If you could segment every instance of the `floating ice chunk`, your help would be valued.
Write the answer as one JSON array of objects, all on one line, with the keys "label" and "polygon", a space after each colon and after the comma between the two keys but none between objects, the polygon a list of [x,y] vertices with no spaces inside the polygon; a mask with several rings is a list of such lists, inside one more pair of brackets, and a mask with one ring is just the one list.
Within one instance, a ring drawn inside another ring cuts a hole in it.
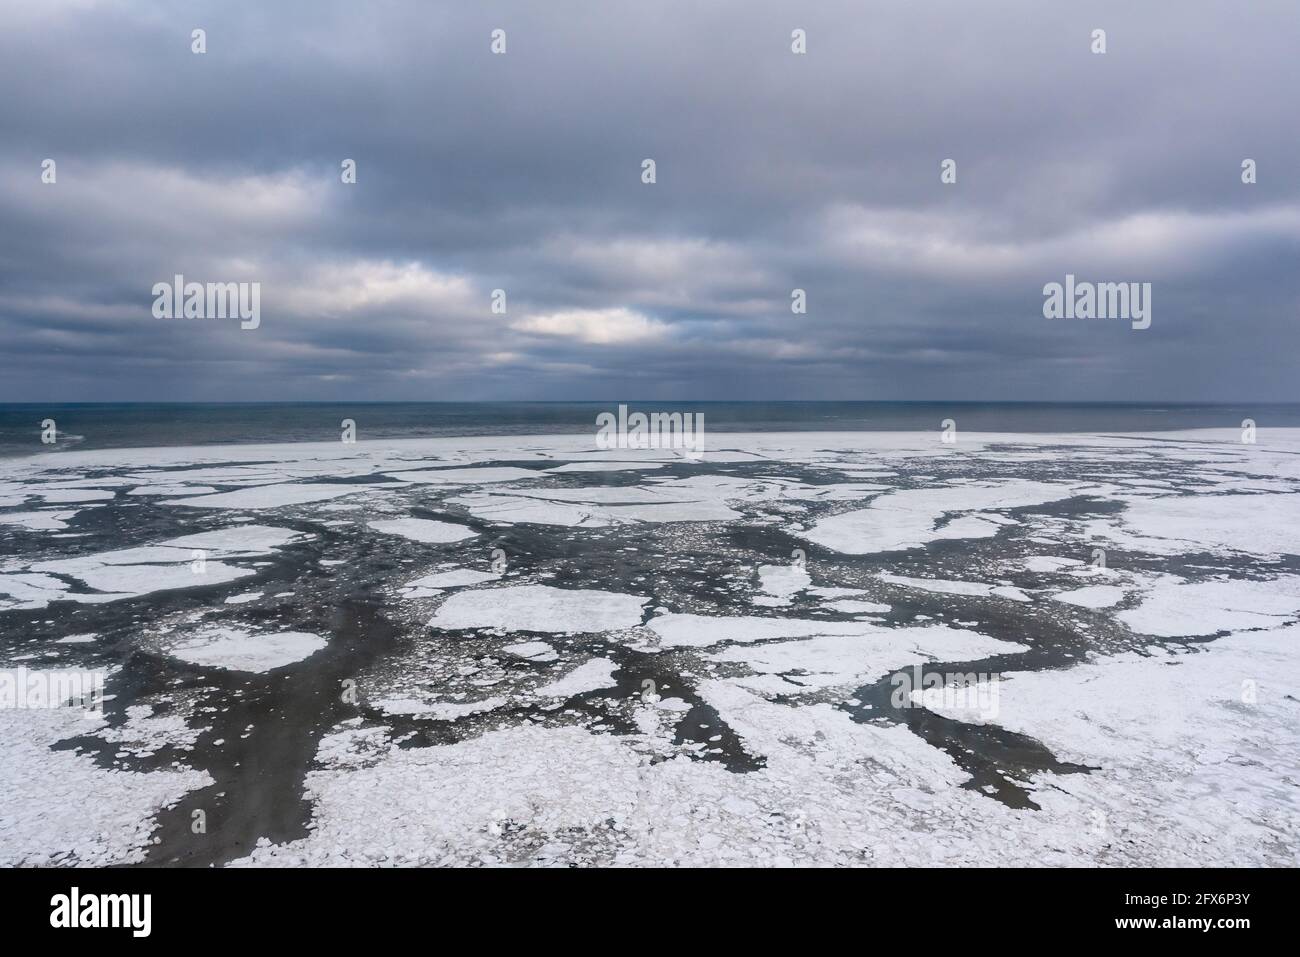
[{"label": "floating ice chunk", "polygon": [[403,597],[413,599],[423,599],[437,597],[443,593],[443,589],[433,588],[409,587],[404,589],[401,593]]},{"label": "floating ice chunk", "polygon": [[20,526],[32,531],[53,531],[65,529],[69,519],[78,514],[78,510],[45,510],[41,511],[9,513],[0,513],[0,524]]},{"label": "floating ice chunk", "polygon": [[0,574],[0,610],[17,609],[35,610],[45,608],[50,601],[63,597],[63,593],[68,586],[61,580],[44,574],[16,573],[12,574]]},{"label": "floating ice chunk", "polygon": [[420,578],[407,583],[407,587],[425,589],[441,589],[461,587],[478,584],[500,578],[496,573],[478,571],[471,569],[459,568],[447,571],[434,573]]},{"label": "floating ice chunk", "polygon": [[666,463],[660,462],[573,462],[545,470],[552,473],[589,472],[603,472],[636,470],[640,471],[663,468]]},{"label": "floating ice chunk", "polygon": [[103,718],[78,708],[17,709],[0,707],[0,768],[4,769],[3,825],[0,829],[0,866],[102,866],[143,862],[159,810],[175,803],[187,792],[213,783],[206,771],[166,770],[139,772],[101,768],[90,754],[54,748],[60,742],[102,729]]},{"label": "floating ice chunk", "polygon": [[1135,632],[1161,637],[1185,637],[1215,634],[1220,631],[1274,627],[1282,624],[1300,612],[1300,577],[1288,576],[1268,581],[1235,580],[1189,583],[1174,579],[1157,583],[1136,608],[1120,612],[1115,616]]},{"label": "floating ice chunk", "polygon": [[1049,556],[1034,556],[1025,560],[1023,564],[1024,571],[1035,573],[1051,573],[1082,565],[1082,561],[1077,559]]},{"label": "floating ice chunk", "polygon": [[[206,561],[202,573],[196,573],[187,565],[106,565],[88,568],[75,572],[76,577],[94,590],[113,594],[116,599],[139,596],[155,592],[208,586],[222,584],[255,574],[254,570],[241,568],[216,561]],[[61,596],[76,601],[82,601],[86,596],[70,593]]]},{"label": "floating ice chunk", "polygon": [[205,560],[257,557],[267,555],[280,546],[309,537],[292,530],[258,525],[241,525],[214,531],[179,537],[152,545],[113,550],[80,557],[33,563],[31,569],[81,577],[83,572],[104,566],[188,563],[199,557]]},{"label": "floating ice chunk", "polygon": [[224,604],[241,604],[254,601],[262,597],[263,592],[257,591],[238,594],[224,599]]},{"label": "floating ice chunk", "polygon": [[421,484],[446,484],[450,485],[495,483],[546,477],[544,472],[514,467],[486,467],[484,468],[455,468],[421,471],[393,472],[388,476],[402,482]]},{"label": "floating ice chunk", "polygon": [[660,710],[677,713],[682,713],[689,712],[693,706],[681,698],[673,697],[660,698],[654,705]]},{"label": "floating ice chunk", "polygon": [[221,584],[255,574],[253,570],[229,565],[217,559],[254,557],[268,554],[277,548],[308,537],[294,530],[258,525],[239,525],[175,538],[153,545],[122,549],[79,557],[38,562],[30,566],[32,572],[65,575],[77,578],[90,588],[110,594],[100,595],[66,592],[58,597],[83,603],[95,603],[139,596],[155,592]]},{"label": "floating ice chunk", "polygon": [[68,575],[78,575],[83,571],[114,565],[177,564],[191,560],[190,551],[156,545],[114,550],[78,557],[56,559],[33,563],[30,568],[37,571]]},{"label": "floating ice chunk", "polygon": [[[676,500],[670,496],[658,496],[644,489],[571,490],[558,488],[554,497],[533,497],[518,493],[473,493],[448,500],[453,504],[465,506],[475,517],[495,522],[540,524],[573,527],[599,527],[640,522],[660,523],[722,521],[740,518],[739,514],[718,500]],[[585,493],[580,499],[572,493]]]},{"label": "floating ice chunk", "polygon": [[513,489],[509,492],[476,492],[452,499],[451,503],[466,506],[475,516],[493,521],[595,527],[637,522],[697,522],[734,520],[741,516],[728,503],[739,502],[765,502],[783,497],[829,495],[835,486],[801,486],[787,481],[746,479],[730,476],[697,476],[687,479],[656,481],[643,486],[600,486],[588,488]]},{"label": "floating ice chunk", "polygon": [[526,641],[505,646],[502,650],[506,653],[532,661],[543,662],[556,660],[558,656],[550,644],[542,641]]},{"label": "floating ice chunk", "polygon": [[479,533],[462,525],[452,523],[414,518],[402,518],[399,519],[370,521],[368,526],[378,532],[404,537],[417,542],[442,544],[456,542],[477,536]]},{"label": "floating ice chunk", "polygon": [[128,491],[126,495],[133,496],[162,495],[178,496],[199,495],[216,493],[217,489],[211,486],[205,485],[160,484],[141,485]]},{"label": "floating ice chunk", "polygon": [[[1126,654],[1067,669],[1003,675],[996,725],[1043,742],[1060,760],[1092,765],[1090,774],[1058,778],[1034,794],[1045,816],[1063,819],[1074,806],[1088,807],[1094,826],[1109,842],[1121,834],[1125,859],[1164,864],[1243,866],[1244,859],[1291,864],[1300,834],[1300,796],[1293,784],[1300,741],[1293,702],[1300,693],[1300,625],[1234,634],[1173,657]],[[936,699],[926,705],[947,715],[945,705]]]},{"label": "floating ice chunk", "polygon": [[605,658],[590,659],[558,680],[537,689],[536,694],[541,697],[556,697],[565,698],[613,686],[615,682],[613,676],[618,666],[612,661]]},{"label": "floating ice chunk", "polygon": [[208,552],[208,557],[224,559],[263,556],[289,544],[313,537],[291,529],[254,524],[241,524],[211,531],[182,536],[161,542],[161,546],[190,550],[198,549]]},{"label": "floating ice chunk", "polygon": [[794,595],[811,584],[810,575],[803,566],[793,565],[764,565],[759,567],[758,572],[761,592],[780,600],[782,604],[788,604]]},{"label": "floating ice chunk", "polygon": [[779,638],[838,635],[857,635],[872,634],[880,631],[880,626],[859,622],[839,622],[773,617],[728,617],[673,613],[652,618],[646,625],[660,636],[660,647],[706,647],[726,641],[742,643],[749,643]]},{"label": "floating ice chunk", "polygon": [[409,715],[451,721],[465,716],[494,710],[508,703],[507,699],[502,697],[493,697],[469,702],[455,702],[447,701],[427,702],[421,699],[409,698],[392,698],[376,701],[375,705],[388,714],[397,715]]},{"label": "floating ice chunk", "polygon": [[[81,477],[69,479],[63,479],[42,482],[38,487],[43,489],[62,488],[82,489],[87,488],[112,488],[135,484],[132,480],[121,477],[102,477],[96,478]],[[9,491],[13,489],[0,482],[0,491]],[[16,485],[12,488],[25,488],[30,486],[24,485]]]},{"label": "floating ice chunk", "polygon": [[805,536],[808,540],[843,553],[860,554],[918,548],[934,541],[947,539],[989,537],[995,534],[1002,523],[989,516],[958,516],[944,526],[939,523],[947,513],[1014,508],[1046,503],[1070,497],[1074,492],[1074,486],[1021,480],[1010,480],[996,483],[973,483],[949,488],[899,490],[880,496],[865,508],[842,513],[820,520]]},{"label": "floating ice chunk", "polygon": [[540,585],[520,585],[476,590],[454,594],[441,605],[430,623],[434,628],[447,629],[494,628],[517,631],[588,633],[628,628],[640,624],[646,599],[624,594],[591,589],[563,589]]},{"label": "floating ice chunk", "polygon": [[116,497],[116,493],[109,490],[67,488],[63,489],[47,488],[43,489],[31,488],[28,493],[39,497],[45,502],[50,504],[110,501]]},{"label": "floating ice chunk", "polygon": [[245,509],[268,509],[316,502],[372,490],[378,486],[355,484],[323,483],[264,485],[228,492],[164,501],[160,504],[202,508]]},{"label": "floating ice chunk", "polygon": [[864,593],[864,589],[860,588],[852,588],[829,586],[814,586],[807,589],[809,593],[822,598],[835,598],[859,596]]},{"label": "floating ice chunk", "polygon": [[899,629],[860,624],[856,633],[818,636],[800,640],[730,647],[708,656],[711,661],[743,663],[761,674],[793,674],[797,684],[815,688],[867,681],[908,665],[933,661],[966,661],[1026,651],[1028,646],[996,639],[975,632],[938,625]]},{"label": "floating ice chunk", "polygon": [[150,757],[163,747],[171,747],[183,750],[191,750],[204,730],[200,727],[191,727],[183,714],[175,711],[156,715],[152,705],[128,705],[126,712],[128,719],[125,723],[100,730],[94,735],[99,739],[117,744],[119,748],[137,757]]},{"label": "floating ice chunk", "polygon": [[1098,585],[1085,587],[1066,592],[1062,592],[1052,596],[1054,600],[1088,608],[1096,609],[1110,607],[1123,600],[1126,594],[1124,590],[1115,586],[1105,585]]},{"label": "floating ice chunk", "polygon": [[841,599],[825,603],[825,608],[839,612],[851,614],[874,613],[887,613],[891,609],[890,605],[861,600],[847,599]]},{"label": "floating ice chunk", "polygon": [[390,751],[375,767],[311,772],[307,784],[315,799],[312,831],[306,839],[283,845],[260,844],[243,863],[274,864],[335,861],[359,864],[398,859],[413,863],[495,858],[504,821],[524,822],[533,834],[580,834],[601,819],[626,817],[636,797],[638,757],[612,735],[594,735],[581,728],[522,727],[496,731],[447,746]]},{"label": "floating ice chunk", "polygon": [[1124,547],[1164,555],[1170,555],[1196,551],[1236,551],[1259,555],[1300,555],[1300,493],[1281,494],[1223,494],[1129,499],[1125,510],[1115,522],[1095,522],[1090,530]]},{"label": "floating ice chunk", "polygon": [[1033,600],[1021,590],[1012,586],[996,586],[983,583],[976,583],[939,579],[920,578],[881,573],[877,577],[889,583],[936,593],[983,597],[996,596],[1026,603]]},{"label": "floating ice chunk", "polygon": [[240,628],[227,626],[213,626],[168,647],[168,653],[189,663],[240,671],[263,673],[304,660],[324,648],[328,641],[317,635],[303,632],[253,633]]}]

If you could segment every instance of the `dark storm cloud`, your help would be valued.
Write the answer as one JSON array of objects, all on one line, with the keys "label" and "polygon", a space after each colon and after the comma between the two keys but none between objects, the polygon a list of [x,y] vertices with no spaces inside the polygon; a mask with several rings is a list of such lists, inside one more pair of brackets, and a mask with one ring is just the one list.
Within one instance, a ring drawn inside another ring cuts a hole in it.
[{"label": "dark storm cloud", "polygon": [[[1300,332],[1300,135],[1292,118],[1300,31],[1291,2],[1049,5],[1038,2],[790,3],[98,3],[54,1],[5,7],[0,59],[7,96],[0,100],[0,399],[15,401],[122,399],[862,398],[1292,400]],[[1045,321],[1041,288],[1069,272],[1090,280],[1152,282],[1155,317],[1145,332],[1119,322]],[[153,319],[151,286],[178,273],[197,281],[261,282],[263,324]],[[809,313],[790,313],[792,288],[807,289]],[[342,159],[358,161],[358,184],[339,183]],[[808,54],[790,53],[790,30],[807,30]],[[1258,161],[1259,184],[1240,183],[1243,158]],[[939,162],[957,160],[958,183],[940,184]],[[507,30],[508,53],[491,55],[489,32]],[[39,182],[44,157],[58,161],[58,184]],[[642,158],[657,160],[658,183],[640,183]],[[1107,30],[1107,54],[1089,52],[1092,29]],[[190,53],[192,29],[207,30],[207,54]],[[508,294],[506,315],[489,311],[494,288]]]}]

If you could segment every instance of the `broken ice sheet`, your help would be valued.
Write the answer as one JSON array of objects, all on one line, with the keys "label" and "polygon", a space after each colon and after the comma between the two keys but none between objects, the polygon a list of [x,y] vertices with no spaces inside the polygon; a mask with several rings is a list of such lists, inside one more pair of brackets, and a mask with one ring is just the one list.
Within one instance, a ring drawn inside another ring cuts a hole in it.
[{"label": "broken ice sheet", "polygon": [[273,632],[256,632],[233,626],[208,626],[187,637],[169,644],[166,649],[170,655],[193,664],[239,671],[261,673],[302,661],[324,648],[328,641],[318,635],[295,631]]}]

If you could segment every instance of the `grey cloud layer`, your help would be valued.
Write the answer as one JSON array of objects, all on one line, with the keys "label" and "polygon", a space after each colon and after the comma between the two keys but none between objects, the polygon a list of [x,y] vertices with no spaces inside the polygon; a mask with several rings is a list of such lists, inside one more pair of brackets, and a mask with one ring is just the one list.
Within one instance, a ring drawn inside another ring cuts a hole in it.
[{"label": "grey cloud layer", "polygon": [[[1291,2],[1048,5],[1038,2],[798,3],[109,3],[56,1],[3,7],[0,119],[0,400],[19,401],[143,399],[854,398],[1293,400],[1300,315],[1300,132],[1293,121],[1300,25]],[[1154,283],[1153,326],[1043,320],[1041,286],[1070,272],[1087,279]],[[262,282],[262,326],[152,318],[150,287],[178,272],[197,280]],[[808,290],[809,314],[790,314],[790,289]],[[957,159],[958,184],[940,185],[939,162]],[[1259,162],[1259,184],[1240,184],[1242,158]],[[794,26],[808,30],[808,55],[789,52]],[[339,183],[339,162],[356,158],[359,183]],[[1090,54],[1089,33],[1107,29],[1109,53]],[[489,32],[507,30],[508,54],[489,53]],[[642,158],[656,158],[658,184],[640,183]],[[44,157],[58,161],[58,184],[39,182]],[[509,313],[492,315],[488,296],[506,289]],[[208,53],[189,52],[193,28],[207,30]]]}]

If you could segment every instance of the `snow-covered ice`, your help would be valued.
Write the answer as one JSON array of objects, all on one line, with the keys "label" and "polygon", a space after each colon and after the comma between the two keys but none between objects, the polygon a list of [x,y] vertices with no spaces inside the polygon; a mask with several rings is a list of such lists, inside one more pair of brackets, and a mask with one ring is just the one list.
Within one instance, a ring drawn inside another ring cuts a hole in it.
[{"label": "snow-covered ice", "polygon": [[264,672],[302,661],[325,647],[326,639],[314,634],[293,631],[277,632],[254,632],[234,627],[215,627],[206,629],[172,644],[167,649],[169,654],[188,663],[239,671]]},{"label": "snow-covered ice", "polygon": [[477,536],[477,532],[464,526],[446,522],[413,518],[368,521],[369,527],[383,534],[400,536],[417,542],[440,544],[460,541]]},{"label": "snow-covered ice", "polygon": [[[935,433],[715,433],[704,459],[595,449],[591,436],[501,436],[165,449],[68,450],[0,464],[0,668],[111,668],[103,716],[67,709],[0,709],[0,765],[15,782],[0,801],[0,863],[891,865],[1300,865],[1300,745],[1293,701],[1300,695],[1300,538],[1300,433],[1266,429],[1253,447],[1227,430],[1164,435],[975,435],[946,447]],[[228,840],[196,842],[173,805],[206,787],[250,811],[217,823]],[[892,704],[893,678],[977,674],[996,695],[996,708],[970,707],[925,687]],[[257,801],[302,808],[300,837],[271,828]]]},{"label": "snow-covered ice", "polygon": [[564,589],[540,585],[515,585],[456,593],[444,601],[430,622],[431,627],[447,630],[481,628],[558,633],[601,632],[631,627],[640,623],[645,600],[634,596],[593,589]]}]

